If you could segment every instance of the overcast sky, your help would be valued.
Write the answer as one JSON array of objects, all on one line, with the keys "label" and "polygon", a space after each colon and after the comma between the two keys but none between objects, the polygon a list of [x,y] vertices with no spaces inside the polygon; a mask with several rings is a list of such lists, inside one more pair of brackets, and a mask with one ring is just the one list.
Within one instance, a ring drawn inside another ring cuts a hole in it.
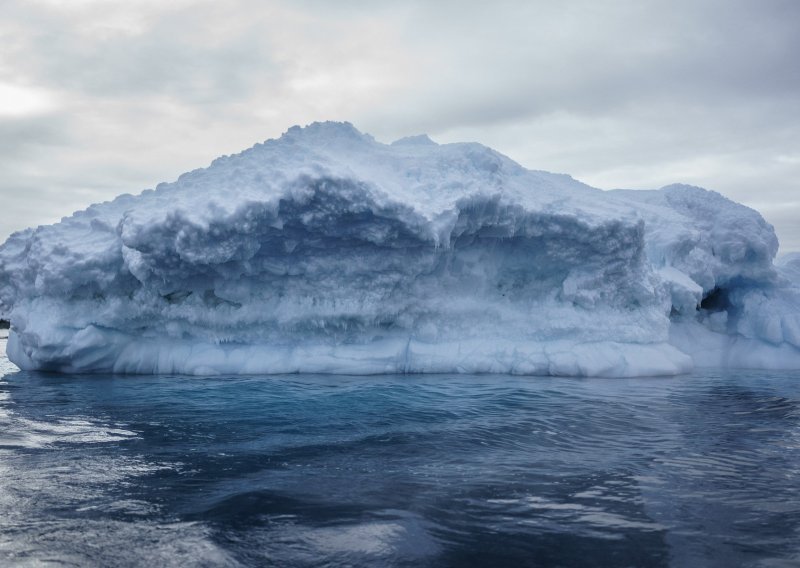
[{"label": "overcast sky", "polygon": [[284,132],[289,126],[319,120],[347,120],[382,141],[425,132],[438,142],[479,141],[508,155],[527,167],[565,173],[599,188],[654,188],[675,182],[701,185],[758,209],[777,229],[783,253],[800,247],[800,0],[578,1],[435,1],[359,2],[353,1],[1,0],[0,19],[0,242],[14,230],[54,221],[91,203],[142,190]]}]

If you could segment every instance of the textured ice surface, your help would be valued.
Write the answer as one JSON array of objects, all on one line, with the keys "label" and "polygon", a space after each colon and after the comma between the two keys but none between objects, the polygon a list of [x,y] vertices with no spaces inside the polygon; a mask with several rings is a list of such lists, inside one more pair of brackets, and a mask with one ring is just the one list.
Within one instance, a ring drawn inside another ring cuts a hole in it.
[{"label": "textured ice surface", "polygon": [[345,123],[314,123],[180,177],[176,182],[93,206],[54,225],[16,233],[0,248],[0,313],[11,314],[8,356],[24,369],[150,373],[327,373],[476,372],[575,375],[631,375],[683,373],[694,364],[800,368],[800,298],[789,268],[776,269],[772,262],[779,245],[772,229],[757,212],[697,187],[672,186],[656,191],[599,191],[567,176],[529,170],[477,143],[439,145],[422,135],[383,145]]}]

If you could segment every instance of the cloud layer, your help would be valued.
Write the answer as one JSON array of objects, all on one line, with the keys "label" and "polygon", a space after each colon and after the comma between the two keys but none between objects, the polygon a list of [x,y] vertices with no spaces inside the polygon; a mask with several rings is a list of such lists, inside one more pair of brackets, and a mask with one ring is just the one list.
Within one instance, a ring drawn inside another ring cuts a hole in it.
[{"label": "cloud layer", "polygon": [[476,140],[500,150],[530,168],[566,172],[597,187],[658,187],[675,181],[702,185],[759,209],[778,231],[783,251],[800,250],[800,64],[800,4],[792,0],[640,2],[438,2],[208,1],[34,0],[5,2],[0,9],[0,200],[0,237],[30,225],[51,222],[93,202],[150,187],[207,163],[217,155],[238,151],[296,125],[316,120],[348,120],[384,141],[425,131],[439,142]]}]

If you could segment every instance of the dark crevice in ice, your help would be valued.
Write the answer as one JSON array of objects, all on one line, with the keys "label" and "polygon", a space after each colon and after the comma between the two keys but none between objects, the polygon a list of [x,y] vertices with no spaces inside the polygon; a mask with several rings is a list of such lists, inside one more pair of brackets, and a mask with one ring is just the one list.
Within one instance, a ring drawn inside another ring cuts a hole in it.
[{"label": "dark crevice in ice", "polygon": [[728,310],[731,306],[727,290],[725,288],[715,287],[704,296],[700,304],[699,309],[701,309],[712,312],[719,312]]}]

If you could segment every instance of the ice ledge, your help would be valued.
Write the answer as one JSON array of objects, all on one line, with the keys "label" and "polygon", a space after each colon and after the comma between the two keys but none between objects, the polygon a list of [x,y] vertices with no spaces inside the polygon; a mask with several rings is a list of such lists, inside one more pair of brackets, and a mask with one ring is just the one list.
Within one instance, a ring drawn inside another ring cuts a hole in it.
[{"label": "ice ledge", "polygon": [[376,341],[366,345],[330,345],[311,342],[305,345],[281,346],[195,343],[176,340],[136,340],[123,334],[95,328],[78,333],[90,347],[83,351],[77,342],[59,357],[63,364],[49,368],[27,354],[18,338],[13,332],[8,345],[9,357],[23,370],[56,370],[60,372],[108,372],[132,374],[245,375],[309,373],[364,375],[387,374],[443,374],[447,373],[527,375],[531,376],[620,377],[675,375],[689,372],[692,368],[692,360],[669,344],[622,344],[610,341],[579,343],[567,340],[544,342],[483,338],[460,341],[433,343],[399,338]]},{"label": "ice ledge", "polygon": [[800,370],[800,349],[786,342],[772,343],[757,339],[715,331],[695,321],[674,323],[670,330],[670,343],[677,349],[690,356],[695,368],[750,369],[777,370]]}]

